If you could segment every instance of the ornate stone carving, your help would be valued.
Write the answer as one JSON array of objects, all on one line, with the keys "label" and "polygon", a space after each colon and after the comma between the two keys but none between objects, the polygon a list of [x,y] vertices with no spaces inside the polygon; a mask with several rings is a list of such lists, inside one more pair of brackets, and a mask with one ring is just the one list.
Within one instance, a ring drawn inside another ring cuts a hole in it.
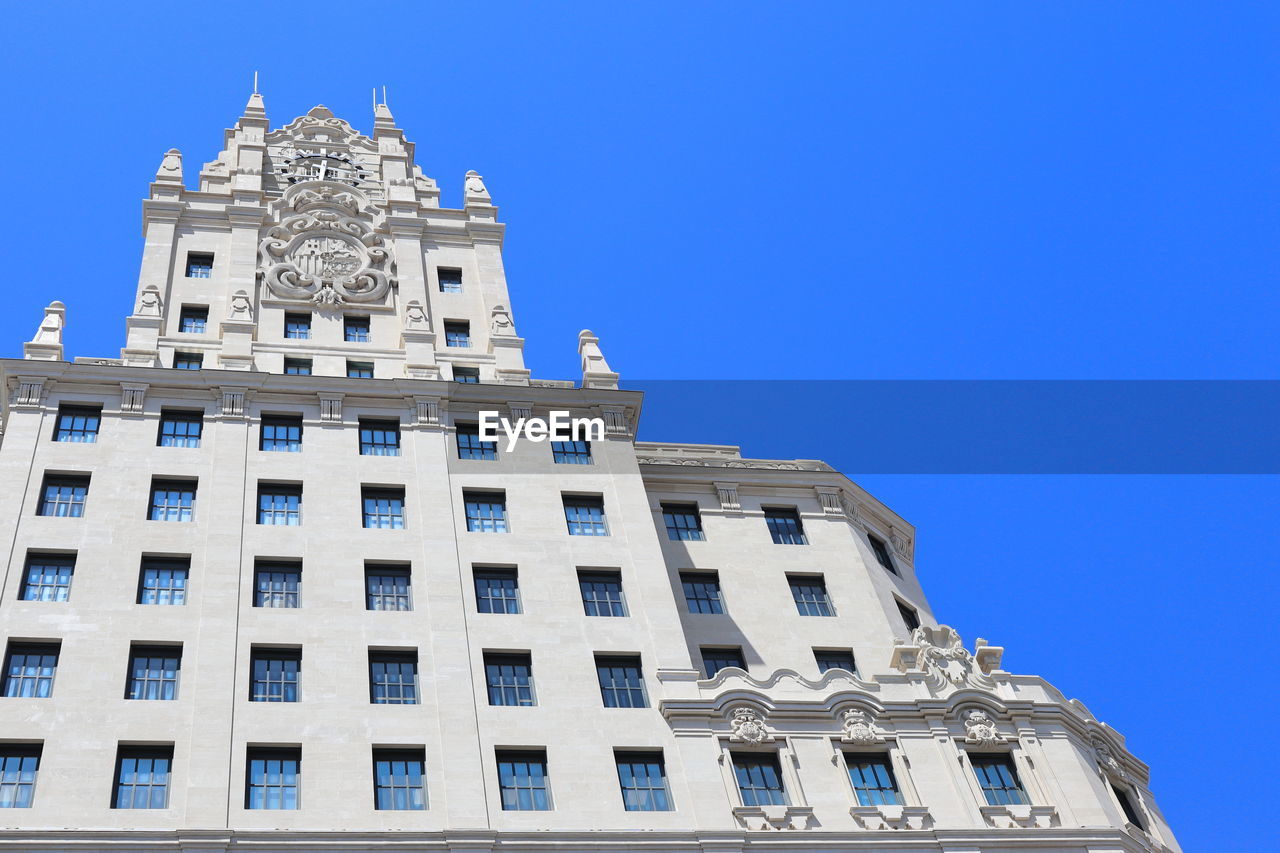
[{"label": "ornate stone carving", "polygon": [[419,331],[431,331],[431,325],[425,309],[419,300],[411,300],[406,304],[404,320],[404,330]]},{"label": "ornate stone carving", "polygon": [[718,482],[714,484],[717,493],[717,497],[723,510],[736,512],[741,511],[741,506],[736,483],[722,483]]},{"label": "ornate stone carving", "polygon": [[137,309],[135,313],[140,316],[153,316],[158,317],[162,315],[163,301],[157,285],[150,284],[143,289],[140,295]]},{"label": "ornate stone carving", "polygon": [[631,435],[625,407],[617,406],[601,406],[601,412],[605,426],[605,435],[624,436]]},{"label": "ornate stone carving", "polygon": [[342,409],[343,394],[337,393],[324,392],[319,394],[321,421],[339,423],[343,420]]},{"label": "ornate stone carving", "polygon": [[838,515],[843,514],[844,510],[842,503],[840,490],[836,488],[818,487],[815,491],[825,514],[833,514]]},{"label": "ornate stone carving", "polygon": [[220,387],[218,400],[219,406],[219,414],[224,417],[235,418],[243,418],[245,414],[245,403],[247,389],[242,387]]},{"label": "ornate stone carving", "polygon": [[232,296],[228,312],[228,321],[253,322],[254,318],[252,303],[246,291],[241,288]]},{"label": "ornate stone carving", "polygon": [[1121,780],[1126,780],[1129,775],[1106,742],[1100,738],[1094,737],[1092,743],[1095,759],[1100,770],[1103,774]]},{"label": "ornate stone carving", "polygon": [[491,198],[482,178],[476,171],[472,170],[466,173],[464,184],[464,198],[466,202],[490,203]]},{"label": "ornate stone carving", "polygon": [[146,392],[149,386],[147,383],[122,383],[121,411],[128,413],[141,413],[144,409]]},{"label": "ornate stone carving", "polygon": [[891,546],[898,555],[909,562],[912,558],[910,540],[903,534],[899,531],[891,528],[889,540]]},{"label": "ornate stone carving", "polygon": [[491,319],[490,332],[492,336],[496,337],[511,336],[515,336],[514,324],[510,314],[506,307],[501,304],[497,304],[491,310]]},{"label": "ornate stone carving", "polygon": [[855,708],[845,710],[841,715],[843,731],[842,742],[866,746],[883,743],[885,739],[874,724],[874,720],[865,710]]},{"label": "ornate stone carving", "polygon": [[42,404],[51,384],[43,377],[19,376],[10,401],[16,408],[33,408],[38,407]]},{"label": "ornate stone carving", "polygon": [[65,313],[65,305],[59,301],[53,301],[45,310],[44,316],[31,343],[61,345]]},{"label": "ornate stone carving", "polygon": [[429,397],[419,396],[413,398],[415,421],[418,425],[429,426],[440,426],[440,399],[436,397]]},{"label": "ornate stone carving", "polygon": [[863,806],[856,805],[850,808],[850,813],[860,828],[869,830],[928,829],[932,827],[933,821],[927,807],[919,806],[893,805]]},{"label": "ornate stone carving", "polygon": [[813,807],[789,805],[768,805],[764,806],[740,806],[733,809],[734,815],[744,829],[751,831],[807,830],[818,826]]},{"label": "ornate stone carving", "polygon": [[966,712],[963,722],[966,731],[965,743],[991,746],[1006,743],[1007,739],[999,732],[993,719],[983,709],[972,709]]},{"label": "ornate stone carving", "polygon": [[744,705],[733,708],[730,713],[729,718],[731,729],[730,741],[752,744],[759,744],[773,741],[774,737],[768,730],[759,711],[753,707]]}]

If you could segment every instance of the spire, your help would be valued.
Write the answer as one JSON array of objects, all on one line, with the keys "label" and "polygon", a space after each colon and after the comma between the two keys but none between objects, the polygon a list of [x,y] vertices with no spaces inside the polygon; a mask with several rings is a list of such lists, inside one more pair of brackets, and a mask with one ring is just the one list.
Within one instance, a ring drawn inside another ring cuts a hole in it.
[{"label": "spire", "polygon": [[262,120],[266,120],[267,116],[265,110],[264,102],[261,94],[256,91],[251,94],[247,103],[244,109],[242,117],[251,119]]},{"label": "spire", "polygon": [[155,176],[155,182],[160,183],[182,185],[184,181],[182,167],[182,154],[177,148],[171,148],[165,154]]},{"label": "spire", "polygon": [[582,388],[598,388],[617,389],[619,375],[611,370],[599,346],[599,339],[588,328],[580,331],[578,350],[581,357],[582,371]]}]

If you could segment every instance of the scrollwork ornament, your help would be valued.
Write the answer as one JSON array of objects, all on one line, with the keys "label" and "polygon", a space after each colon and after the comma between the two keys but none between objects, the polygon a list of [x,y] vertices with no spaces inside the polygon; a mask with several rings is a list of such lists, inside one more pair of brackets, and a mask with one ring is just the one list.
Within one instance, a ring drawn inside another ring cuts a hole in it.
[{"label": "scrollwork ornament", "polygon": [[841,738],[842,742],[865,746],[873,745],[884,742],[884,738],[874,724],[873,718],[865,711],[861,709],[853,708],[844,711],[842,715],[842,725],[844,732]]},{"label": "scrollwork ornament", "polygon": [[739,706],[730,711],[731,741],[756,745],[773,741],[774,737],[768,730],[761,715],[755,708],[748,706]]},{"label": "scrollwork ornament", "polygon": [[966,731],[965,742],[985,746],[992,746],[1004,743],[1008,740],[997,730],[994,720],[982,709],[972,709],[965,714],[964,725]]}]

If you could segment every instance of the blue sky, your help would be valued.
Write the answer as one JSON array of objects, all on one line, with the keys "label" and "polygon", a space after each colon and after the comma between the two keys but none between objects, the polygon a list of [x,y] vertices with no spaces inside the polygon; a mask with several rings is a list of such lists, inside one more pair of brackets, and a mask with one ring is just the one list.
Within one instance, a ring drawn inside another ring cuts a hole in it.
[{"label": "blue sky", "polygon": [[[505,253],[517,322],[536,376],[575,376],[577,330],[591,326],[624,379],[1274,379],[1277,375],[1277,177],[1280,8],[1268,3],[959,3],[313,4],[265,13],[260,4],[150,5],[25,4],[7,9],[0,82],[8,112],[7,309],[0,318],[0,353],[17,356],[51,298],[67,301],[72,355],[116,355],[139,266],[140,200],[165,148],[182,148],[189,176],[215,154],[259,70],[269,116],[279,125],[320,102],[367,130],[371,87],[387,85],[394,115],[418,146],[418,161],[456,205],[466,169],[482,171],[510,229]],[[1277,478],[1258,476],[875,476],[857,478],[920,527],[919,570],[940,620],[1007,646],[1010,668],[1042,673],[1121,730],[1153,769],[1153,786],[1186,849],[1261,849],[1270,832],[1253,818],[1224,822],[1211,815],[1263,815],[1262,789],[1242,782],[1276,766],[1272,742],[1237,743],[1232,722],[1251,740],[1273,714],[1275,665],[1266,630],[1274,622]],[[857,477],[859,457],[835,421],[782,446],[771,417],[719,419],[691,396],[675,411],[647,412],[646,438],[741,443],[748,454],[822,457]],[[1225,683],[1235,700],[1257,701],[1258,717],[1218,699],[1213,685]]]}]

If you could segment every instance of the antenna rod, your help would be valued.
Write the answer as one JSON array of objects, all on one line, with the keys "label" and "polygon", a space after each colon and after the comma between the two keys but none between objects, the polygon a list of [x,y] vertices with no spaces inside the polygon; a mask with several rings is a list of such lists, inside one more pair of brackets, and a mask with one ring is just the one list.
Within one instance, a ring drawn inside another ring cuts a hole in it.
[{"label": "antenna rod", "polygon": [[386,86],[382,86],[382,91],[383,105],[387,107],[388,101],[387,103]]},{"label": "antenna rod", "polygon": [[258,78],[259,72],[255,70],[254,73],[253,94],[258,94]]}]

